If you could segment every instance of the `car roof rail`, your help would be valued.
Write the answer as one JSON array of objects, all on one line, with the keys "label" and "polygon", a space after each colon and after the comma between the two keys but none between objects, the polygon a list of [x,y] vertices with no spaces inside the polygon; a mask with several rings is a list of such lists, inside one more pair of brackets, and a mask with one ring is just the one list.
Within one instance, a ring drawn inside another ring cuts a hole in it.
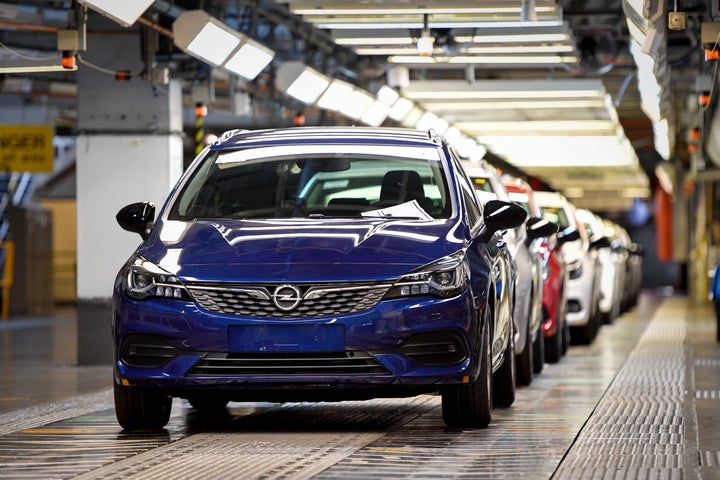
[{"label": "car roof rail", "polygon": [[226,131],[222,133],[214,143],[219,144],[223,143],[234,136],[238,134],[243,133],[250,131],[249,129],[232,129]]},{"label": "car roof rail", "polygon": [[439,135],[437,133],[434,128],[429,128],[427,132],[428,135],[428,139],[436,143],[440,143]]}]

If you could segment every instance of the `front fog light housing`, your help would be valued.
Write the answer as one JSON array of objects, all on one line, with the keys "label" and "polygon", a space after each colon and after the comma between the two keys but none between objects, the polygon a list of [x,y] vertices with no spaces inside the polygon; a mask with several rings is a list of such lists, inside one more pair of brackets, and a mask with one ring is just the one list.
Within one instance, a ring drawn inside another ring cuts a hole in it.
[{"label": "front fog light housing", "polygon": [[140,256],[136,256],[127,264],[123,273],[123,290],[130,297],[138,300],[142,300],[153,297],[158,298],[165,298],[183,300],[191,300],[189,293],[176,276],[166,271],[153,263],[148,261]]},{"label": "front fog light housing", "polygon": [[424,267],[419,270],[400,277],[389,290],[385,298],[393,298],[423,295],[431,295],[443,298],[451,297],[459,294],[467,287],[469,276],[469,265],[463,251],[443,258]]},{"label": "front fog light housing", "polygon": [[577,279],[581,277],[583,272],[583,264],[582,259],[578,259],[578,260],[569,264],[569,279],[573,280]]}]

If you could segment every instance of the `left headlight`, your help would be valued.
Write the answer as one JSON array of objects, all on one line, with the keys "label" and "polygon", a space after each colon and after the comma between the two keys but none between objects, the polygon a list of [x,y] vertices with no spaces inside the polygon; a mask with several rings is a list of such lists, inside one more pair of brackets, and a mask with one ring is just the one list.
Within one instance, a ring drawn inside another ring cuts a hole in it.
[{"label": "left headlight", "polygon": [[158,298],[164,298],[182,300],[192,300],[191,296],[176,276],[138,255],[130,260],[126,265],[123,272],[123,290],[130,297],[138,300],[142,300],[153,297]]},{"label": "left headlight", "polygon": [[464,252],[461,251],[429,264],[414,272],[404,275],[397,280],[387,293],[385,298],[394,298],[421,295],[431,295],[446,298],[457,295],[466,289],[470,275],[469,263]]}]

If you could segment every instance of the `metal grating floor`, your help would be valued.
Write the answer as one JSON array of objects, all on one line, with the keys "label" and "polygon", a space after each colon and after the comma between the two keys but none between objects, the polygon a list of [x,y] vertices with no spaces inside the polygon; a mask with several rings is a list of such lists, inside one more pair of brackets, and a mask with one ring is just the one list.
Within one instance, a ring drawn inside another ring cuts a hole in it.
[{"label": "metal grating floor", "polygon": [[694,308],[681,298],[668,298],[656,310],[650,302],[603,328],[592,346],[575,346],[559,364],[547,365],[529,387],[519,388],[514,406],[495,410],[491,427],[485,430],[455,430],[443,426],[439,396],[428,395],[411,398],[336,403],[248,404],[234,403],[220,415],[208,416],[194,411],[184,402],[176,399],[170,423],[164,431],[130,435],[122,432],[115,421],[109,390],[0,414],[0,479],[74,479],[87,480],[220,478],[224,480],[241,479],[479,479],[720,479],[720,348],[715,340],[715,323],[708,308]]}]

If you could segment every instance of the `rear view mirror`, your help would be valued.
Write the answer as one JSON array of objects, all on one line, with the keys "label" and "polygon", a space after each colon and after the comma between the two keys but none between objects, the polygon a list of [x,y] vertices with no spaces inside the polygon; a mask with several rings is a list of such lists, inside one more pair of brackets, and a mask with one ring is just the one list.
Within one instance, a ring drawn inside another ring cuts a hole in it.
[{"label": "rear view mirror", "polygon": [[527,216],[526,211],[518,205],[513,203],[499,200],[489,200],[484,207],[484,220],[485,224],[482,232],[483,238],[487,241],[494,233],[498,231],[517,227],[523,224]]},{"label": "rear view mirror", "polygon": [[595,240],[590,243],[590,248],[594,249],[598,249],[607,248],[611,247],[611,243],[607,237],[603,236]]},{"label": "rear view mirror", "polygon": [[569,226],[564,229],[559,231],[557,234],[557,240],[559,245],[573,241],[580,240],[581,238],[579,231],[573,226]]},{"label": "rear view mirror", "polygon": [[337,156],[339,157],[322,158],[304,159],[297,162],[298,166],[302,169],[309,169],[313,172],[338,172],[350,170],[351,164],[350,159],[348,158]]},{"label": "rear view mirror", "polygon": [[548,237],[554,234],[558,231],[558,226],[554,223],[540,217],[531,217],[527,222],[526,228],[528,242],[538,238]]},{"label": "rear view mirror", "polygon": [[116,220],[122,229],[132,232],[137,233],[145,240],[148,238],[150,230],[153,224],[155,215],[155,207],[153,203],[147,202],[138,202],[123,207],[116,215]]}]

